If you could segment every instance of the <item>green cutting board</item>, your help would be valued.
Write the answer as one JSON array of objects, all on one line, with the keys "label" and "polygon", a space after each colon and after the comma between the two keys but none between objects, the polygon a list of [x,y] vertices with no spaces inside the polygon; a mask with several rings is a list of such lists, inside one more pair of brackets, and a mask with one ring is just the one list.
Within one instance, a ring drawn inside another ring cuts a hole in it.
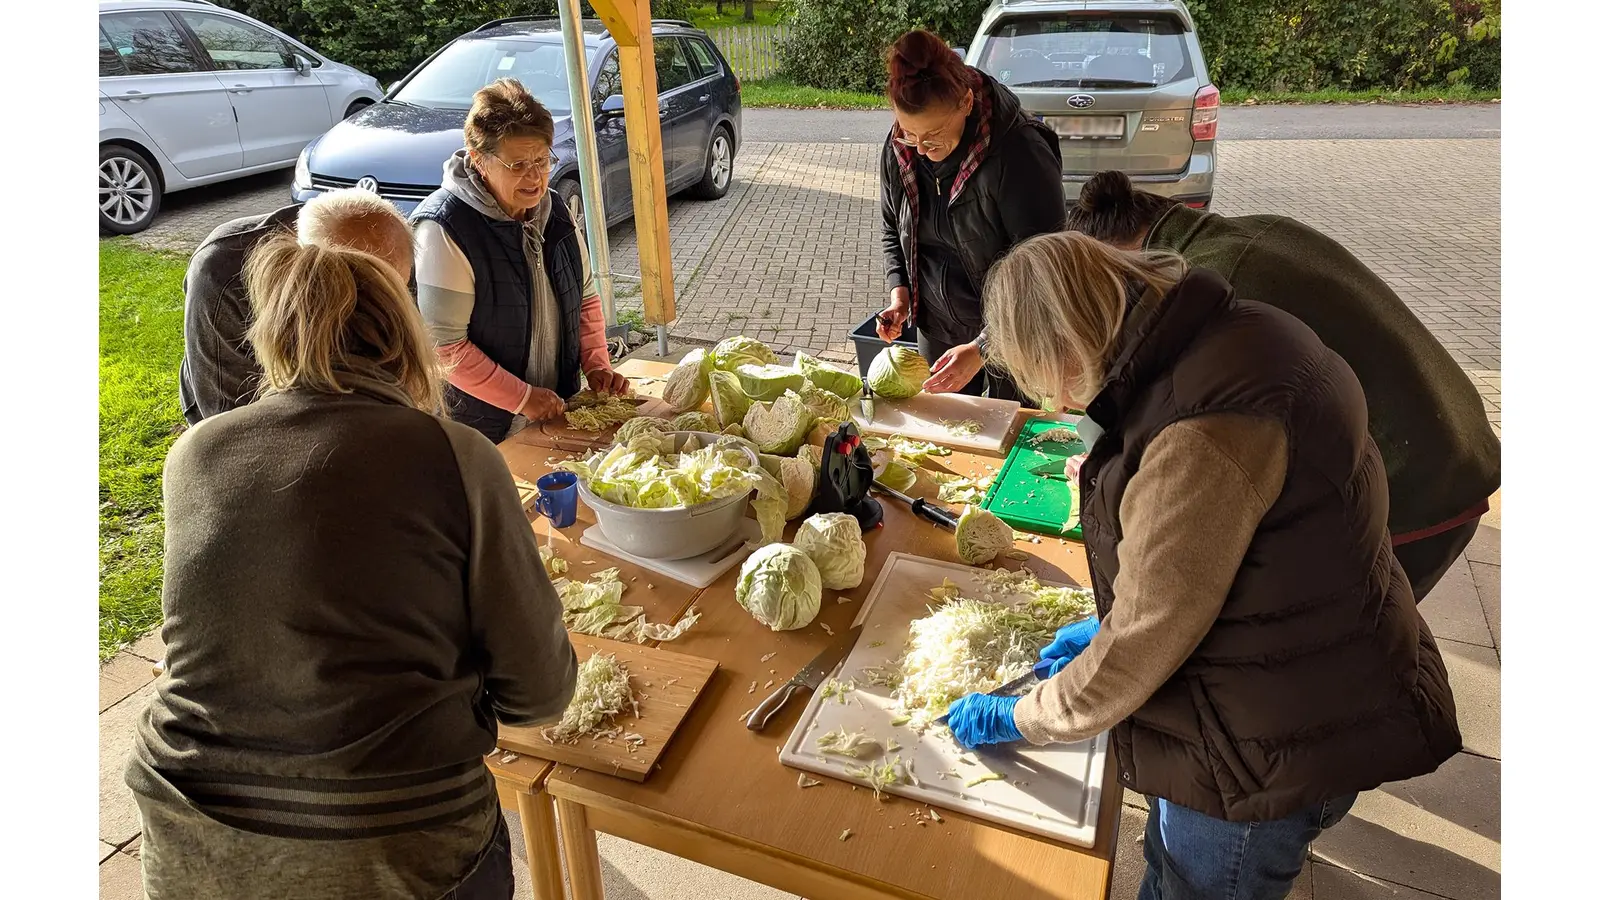
[{"label": "green cutting board", "polygon": [[1063,426],[1076,433],[1075,425],[1047,419],[1031,419],[1021,428],[998,476],[986,494],[983,506],[1017,530],[1082,540],[1079,522],[1079,500],[1075,485],[1062,477],[1043,477],[1032,474],[1031,470],[1084,453],[1086,447],[1076,438],[1066,442],[1046,442],[1035,445],[1034,438],[1040,433]]}]

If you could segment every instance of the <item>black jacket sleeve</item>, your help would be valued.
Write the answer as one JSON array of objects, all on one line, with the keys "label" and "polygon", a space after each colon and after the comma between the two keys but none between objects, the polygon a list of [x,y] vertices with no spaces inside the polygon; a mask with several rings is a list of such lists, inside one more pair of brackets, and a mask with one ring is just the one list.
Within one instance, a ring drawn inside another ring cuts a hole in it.
[{"label": "black jacket sleeve", "polygon": [[1065,225],[1067,209],[1061,178],[1061,165],[1058,147],[1050,144],[1054,136],[1047,136],[1031,124],[1023,124],[1002,149],[1000,195],[1005,200],[1001,207],[1001,224],[1008,237],[1008,248],[1039,234],[1060,231]]},{"label": "black jacket sleeve", "polygon": [[245,234],[213,235],[193,254],[184,279],[184,356],[180,378],[180,394],[185,417],[191,426],[206,418],[248,403],[259,385],[260,370],[245,337],[252,318],[241,274],[248,249],[256,243]]},{"label": "black jacket sleeve", "polygon": [[886,139],[881,159],[880,174],[880,193],[882,220],[882,243],[885,261],[885,273],[887,288],[890,292],[899,287],[909,287],[911,280],[899,235],[899,207],[904,195],[904,188],[900,180],[898,164],[892,147]]}]

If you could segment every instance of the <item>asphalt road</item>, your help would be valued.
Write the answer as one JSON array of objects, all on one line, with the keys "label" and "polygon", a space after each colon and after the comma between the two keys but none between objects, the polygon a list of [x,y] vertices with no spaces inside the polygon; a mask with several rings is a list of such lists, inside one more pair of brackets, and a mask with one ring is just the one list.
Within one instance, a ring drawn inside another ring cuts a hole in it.
[{"label": "asphalt road", "polygon": [[[1498,104],[1465,105],[1394,106],[1380,105],[1333,106],[1226,106],[1221,111],[1219,136],[1221,140],[1402,139],[1500,138],[1500,108]],[[745,140],[755,142],[820,142],[841,143],[882,141],[891,121],[887,111],[859,111],[746,109],[743,114]]]}]

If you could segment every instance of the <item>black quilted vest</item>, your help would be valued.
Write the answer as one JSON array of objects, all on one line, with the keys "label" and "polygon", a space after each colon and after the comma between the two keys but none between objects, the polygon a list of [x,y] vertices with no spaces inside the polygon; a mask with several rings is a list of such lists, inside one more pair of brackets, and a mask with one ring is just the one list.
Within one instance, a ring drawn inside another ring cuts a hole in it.
[{"label": "black quilted vest", "polygon": [[[436,220],[469,260],[474,274],[475,300],[467,338],[500,366],[520,378],[527,372],[532,334],[532,275],[523,246],[523,223],[489,218],[442,187],[423,201],[412,214],[412,220]],[[544,230],[543,264],[560,308],[558,393],[565,399],[579,391],[580,315],[583,282],[579,238],[563,203],[554,202]],[[505,439],[514,414],[479,400],[448,386],[445,397],[452,419],[475,428],[496,443]]]},{"label": "black quilted vest", "polygon": [[1462,746],[1443,662],[1389,545],[1387,486],[1382,461],[1368,432],[1364,394],[1349,367],[1295,317],[1269,306],[1236,299],[1229,284],[1208,270],[1194,269],[1144,316],[1132,316],[1101,391],[1085,411],[1103,429],[1080,473],[1084,537],[1101,617],[1114,608],[1122,495],[1152,438],[1173,422],[1210,413],[1243,413],[1277,419],[1288,435],[1288,468],[1283,490],[1259,526],[1216,622],[1184,665],[1136,712],[1111,730],[1123,785],[1232,822],[1277,819],[1323,801],[1433,771]]}]

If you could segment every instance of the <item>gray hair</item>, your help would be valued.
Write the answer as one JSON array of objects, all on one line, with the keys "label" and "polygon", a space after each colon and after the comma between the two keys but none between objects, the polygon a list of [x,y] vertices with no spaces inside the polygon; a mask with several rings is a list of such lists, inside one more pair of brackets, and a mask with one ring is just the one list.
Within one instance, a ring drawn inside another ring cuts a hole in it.
[{"label": "gray hair", "polygon": [[1121,250],[1076,231],[1042,234],[1024,241],[992,267],[985,284],[983,302],[992,363],[1010,374],[1028,395],[1083,406],[1098,393],[1117,345],[1126,308],[1128,284],[1136,281],[1163,295],[1187,273],[1187,264],[1179,255],[1163,252],[1140,253]]},{"label": "gray hair", "polygon": [[356,188],[344,188],[318,195],[305,204],[298,215],[297,236],[301,246],[317,246],[329,249],[342,248],[368,253],[397,268],[404,262],[407,270],[398,272],[404,280],[409,280],[412,255],[412,235],[406,219],[392,203],[369,191]]}]

